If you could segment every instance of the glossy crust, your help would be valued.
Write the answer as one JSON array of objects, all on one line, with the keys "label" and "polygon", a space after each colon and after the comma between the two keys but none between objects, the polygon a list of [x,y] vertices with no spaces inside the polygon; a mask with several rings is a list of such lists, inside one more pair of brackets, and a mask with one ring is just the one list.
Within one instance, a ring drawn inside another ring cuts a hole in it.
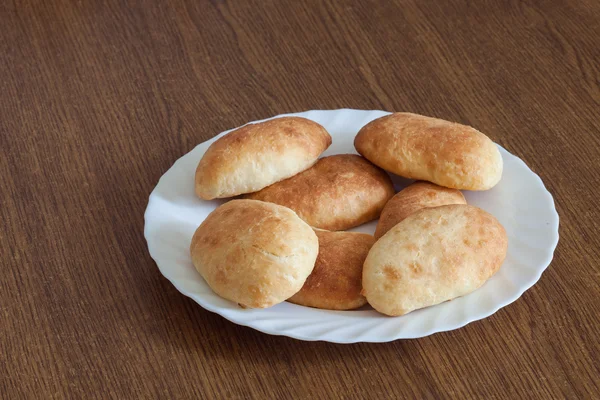
[{"label": "glossy crust", "polygon": [[361,295],[363,263],[371,247],[375,241],[374,237],[368,234],[351,232],[336,232],[316,230],[319,242],[319,254],[313,271],[306,281],[302,289],[287,301],[301,305],[323,309],[338,310],[348,310],[361,307],[368,301]]},{"label": "glossy crust", "polygon": [[211,144],[199,163],[195,177],[195,188],[197,196],[206,200],[229,197],[256,191],[301,172],[314,164],[321,153],[327,149],[332,141],[331,137],[321,125],[305,118],[295,117],[282,117],[260,123],[246,125],[227,134]]},{"label": "glossy crust", "polygon": [[194,234],[190,248],[193,263],[195,267],[215,293],[244,307],[255,308],[269,307],[286,300],[301,289],[306,279],[313,270],[318,252],[318,239],[313,230],[292,211],[284,207],[269,203],[251,200],[232,200],[214,210],[203,222]]},{"label": "glossy crust", "polygon": [[399,316],[417,309],[437,304],[470,293],[484,284],[501,266],[506,255],[508,242],[504,228],[492,215],[476,207],[468,205],[447,205],[439,207],[424,209],[410,215],[380,238],[371,249],[365,261],[363,271],[363,292],[369,303],[378,311],[389,316]]},{"label": "glossy crust", "polygon": [[446,188],[432,183],[420,181],[408,186],[394,196],[385,206],[380,216],[374,236],[377,239],[384,235],[389,230],[408,216],[413,213],[424,208],[436,207],[451,204],[467,204],[464,196],[459,190]]},{"label": "glossy crust", "polygon": [[322,158],[311,168],[299,174],[270,186],[258,192],[247,195],[247,198],[271,202],[289,207],[310,225],[317,228],[335,231],[348,229],[378,218],[385,204],[395,193],[390,177],[385,172],[358,155],[345,154]]},{"label": "glossy crust", "polygon": [[390,172],[408,178],[428,181],[450,188],[470,190],[487,190],[496,185],[501,178],[503,166],[501,155],[496,145],[484,134],[471,127],[434,118],[408,113],[395,113],[375,120],[364,126],[356,136],[354,144],[358,152],[373,163]]}]

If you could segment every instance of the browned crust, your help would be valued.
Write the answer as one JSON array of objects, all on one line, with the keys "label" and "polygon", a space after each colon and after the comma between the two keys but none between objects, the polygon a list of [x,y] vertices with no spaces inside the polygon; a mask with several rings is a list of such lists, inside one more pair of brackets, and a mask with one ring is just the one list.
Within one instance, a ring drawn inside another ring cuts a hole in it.
[{"label": "browned crust", "polygon": [[432,183],[419,181],[408,186],[394,196],[385,206],[380,216],[374,236],[377,240],[394,226],[411,214],[424,208],[434,207],[451,204],[467,204],[464,196],[459,190],[442,187]]},{"label": "browned crust", "polygon": [[331,156],[322,158],[311,168],[290,178],[272,185],[258,192],[247,195],[247,198],[271,202],[289,207],[310,225],[314,227],[329,230],[345,230],[378,218],[385,204],[395,193],[390,177],[382,170],[358,155],[343,154]]},{"label": "browned crust", "polygon": [[354,141],[355,147],[360,154],[383,169],[407,178],[429,181],[445,187],[469,190],[487,190],[497,184],[501,177],[503,165],[500,153],[496,146],[486,135],[471,127],[443,120],[410,113],[396,113],[373,120],[361,128]]},{"label": "browned crust", "polygon": [[279,205],[251,200],[232,200],[213,211],[203,222],[195,232],[190,247],[192,261],[195,267],[215,293],[222,297],[249,308],[262,308],[271,306],[285,300],[301,289],[306,279],[312,271],[318,252],[318,240],[313,230],[292,211]]},{"label": "browned crust", "polygon": [[372,247],[363,265],[363,294],[374,308],[381,313],[392,316],[402,315],[417,309],[441,303],[467,294],[482,286],[487,280],[497,272],[506,257],[508,242],[506,231],[497,219],[485,211],[470,205],[453,204],[437,207],[422,209],[410,215],[380,238]]},{"label": "browned crust", "polygon": [[302,117],[283,117],[259,123],[248,124],[225,135],[212,143],[200,161],[196,170],[195,181],[196,192],[199,197],[206,200],[217,198],[230,197],[259,190],[269,185],[294,175],[312,166],[322,152],[328,148],[332,141],[331,136],[320,124]]},{"label": "browned crust", "polygon": [[340,310],[348,310],[358,308],[366,304],[366,298],[360,294],[362,287],[362,273],[363,263],[369,251],[375,240],[371,235],[361,233],[320,231],[316,231],[319,242],[319,254],[313,271],[300,291],[287,301],[301,305],[323,309]]}]

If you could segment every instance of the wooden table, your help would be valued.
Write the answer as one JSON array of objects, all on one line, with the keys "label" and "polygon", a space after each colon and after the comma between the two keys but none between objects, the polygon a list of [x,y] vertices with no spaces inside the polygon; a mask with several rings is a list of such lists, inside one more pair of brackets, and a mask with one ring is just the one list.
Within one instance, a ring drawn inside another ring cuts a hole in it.
[{"label": "wooden table", "polygon": [[[0,398],[400,398],[592,398],[600,392],[600,255],[598,189],[600,185],[600,7],[598,0],[482,1],[220,1],[9,1],[0,2],[0,185],[1,201],[0,260]],[[384,344],[335,345],[266,335],[231,323],[207,311],[175,290],[161,275],[149,255],[143,235],[143,215],[151,189],[175,160],[221,130],[288,111],[346,108],[413,111],[473,125],[518,156],[540,175],[555,198],[561,220],[561,239],[552,263],[539,282],[516,302],[488,318],[455,331]]]}]

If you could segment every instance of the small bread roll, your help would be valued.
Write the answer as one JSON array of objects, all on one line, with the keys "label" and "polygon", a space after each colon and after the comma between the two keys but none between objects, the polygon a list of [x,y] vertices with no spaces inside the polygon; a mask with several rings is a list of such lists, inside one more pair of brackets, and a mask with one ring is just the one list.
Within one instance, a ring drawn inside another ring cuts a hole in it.
[{"label": "small bread roll", "polygon": [[331,137],[321,125],[305,118],[295,117],[283,117],[259,123],[246,125],[227,134],[211,144],[200,161],[195,174],[195,188],[197,196],[206,200],[229,197],[257,191],[269,185],[292,176],[312,166],[322,152],[328,148],[332,141]]},{"label": "small bread roll", "polygon": [[408,178],[428,181],[450,188],[470,190],[487,190],[496,185],[501,178],[503,166],[502,157],[496,145],[484,134],[471,127],[434,118],[408,113],[396,113],[373,120],[362,128],[356,136],[354,144],[358,152],[373,163],[390,172]]},{"label": "small bread roll", "polygon": [[300,290],[313,269],[318,252],[318,239],[313,230],[290,209],[274,204],[251,200],[233,200],[220,206],[207,217],[195,232],[190,247],[191,257],[195,267],[215,293],[224,298],[249,308],[266,308],[284,301]]},{"label": "small bread roll", "polygon": [[378,222],[374,236],[377,240],[394,226],[411,214],[421,209],[451,204],[467,204],[464,196],[459,190],[446,188],[436,185],[432,183],[419,181],[408,186],[398,193],[385,205]]},{"label": "small bread roll", "polygon": [[334,232],[318,230],[316,232],[319,242],[319,253],[313,271],[306,281],[302,289],[288,300],[293,303],[316,308],[335,310],[348,310],[361,307],[368,301],[361,295],[363,262],[375,240],[370,234],[349,232]]},{"label": "small bread roll", "polygon": [[313,227],[333,231],[348,229],[378,218],[386,202],[393,196],[395,192],[389,175],[363,158],[357,155],[344,154],[325,157],[319,160],[314,166],[299,174],[270,186],[258,192],[247,195],[248,198],[276,203],[291,208],[304,220]]},{"label": "small bread roll", "polygon": [[506,255],[508,242],[504,228],[492,215],[476,207],[468,205],[447,205],[439,207],[423,209],[412,214],[391,229],[373,245],[365,261],[363,271],[363,292],[369,303],[378,311],[389,316],[399,316],[421,308],[437,304],[469,293],[480,287],[500,268]]}]

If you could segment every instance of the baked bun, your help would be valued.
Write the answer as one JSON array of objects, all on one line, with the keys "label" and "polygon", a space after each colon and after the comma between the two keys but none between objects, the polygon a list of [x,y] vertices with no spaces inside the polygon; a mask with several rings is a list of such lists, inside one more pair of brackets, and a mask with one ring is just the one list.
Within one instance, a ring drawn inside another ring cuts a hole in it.
[{"label": "baked bun", "polygon": [[408,186],[394,196],[385,206],[380,216],[374,236],[377,240],[394,226],[411,214],[421,209],[451,204],[467,204],[464,196],[459,190],[442,187],[432,183],[420,181]]},{"label": "baked bun", "polygon": [[429,181],[445,187],[469,190],[487,190],[496,185],[501,178],[503,166],[502,157],[496,145],[484,134],[471,127],[434,118],[408,113],[396,113],[373,120],[362,128],[355,138],[354,145],[358,152],[373,163],[390,172],[407,178]]},{"label": "baked bun", "polygon": [[321,158],[314,166],[301,173],[290,178],[272,185],[258,192],[247,195],[247,198],[265,201],[283,205],[292,209],[304,220],[313,227],[334,231],[348,229],[378,218],[385,204],[395,193],[390,177],[382,170],[358,155],[343,154]]},{"label": "baked bun", "polygon": [[319,243],[319,253],[313,271],[304,284],[301,290],[288,300],[293,303],[316,308],[335,310],[348,310],[358,308],[367,303],[366,299],[361,294],[361,288],[363,263],[374,241],[373,236],[364,233],[344,232],[336,232],[316,230]]},{"label": "baked bun", "polygon": [[200,161],[195,174],[195,188],[197,196],[206,200],[229,197],[256,191],[281,180],[292,176],[312,166],[322,152],[328,148],[332,141],[331,137],[321,125],[305,118],[295,117],[282,117],[259,123],[246,125],[227,134],[211,144]]},{"label": "baked bun", "polygon": [[251,200],[233,200],[220,206],[205,219],[194,234],[190,248],[192,260],[195,267],[215,293],[244,307],[255,308],[266,308],[286,300],[300,290],[313,269],[318,252],[318,239],[313,230],[290,209],[274,204]]},{"label": "baked bun", "polygon": [[506,255],[508,242],[504,228],[492,215],[476,207],[468,205],[447,205],[439,207],[423,209],[412,214],[391,229],[373,245],[365,261],[363,269],[363,292],[369,303],[378,311],[389,316],[399,316],[421,308],[437,304],[469,293],[480,287],[500,268]]}]

